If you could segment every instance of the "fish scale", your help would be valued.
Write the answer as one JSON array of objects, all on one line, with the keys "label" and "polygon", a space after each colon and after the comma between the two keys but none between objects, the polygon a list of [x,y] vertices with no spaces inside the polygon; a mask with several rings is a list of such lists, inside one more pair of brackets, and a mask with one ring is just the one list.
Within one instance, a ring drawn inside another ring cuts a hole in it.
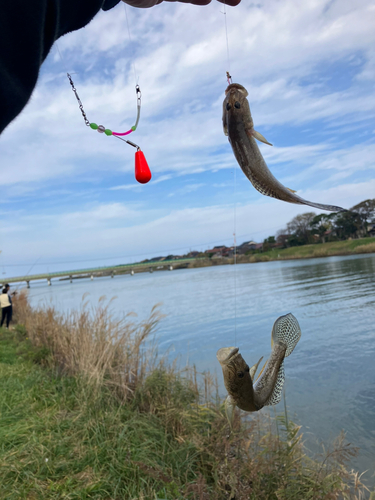
[{"label": "fish scale", "polygon": [[285,376],[284,361],[280,366],[277,379],[272,393],[270,397],[265,404],[265,406],[278,404],[281,400],[282,393],[283,387],[285,380]]}]

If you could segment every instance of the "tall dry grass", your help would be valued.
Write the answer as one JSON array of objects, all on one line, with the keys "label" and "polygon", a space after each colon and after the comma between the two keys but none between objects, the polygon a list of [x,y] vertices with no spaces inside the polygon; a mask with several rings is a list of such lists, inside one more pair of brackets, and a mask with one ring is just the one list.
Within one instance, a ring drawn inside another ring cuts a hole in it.
[{"label": "tall dry grass", "polygon": [[375,253],[375,242],[365,245],[361,245],[356,247],[355,250],[356,253]]},{"label": "tall dry grass", "polygon": [[80,308],[65,314],[59,312],[51,305],[34,309],[29,304],[26,291],[22,291],[14,298],[14,318],[17,323],[24,325],[29,339],[34,346],[45,349],[50,354],[45,356],[45,362],[55,367],[63,374],[82,377],[95,389],[105,386],[111,387],[119,398],[123,400],[133,394],[138,384],[143,381],[147,373],[158,365],[156,344],[153,340],[153,334],[158,323],[162,316],[157,305],[153,307],[149,317],[138,324],[131,321],[131,315],[127,315],[119,320],[114,319],[109,309],[111,302],[105,305],[105,297],[100,298],[97,308],[90,308],[84,298]]}]

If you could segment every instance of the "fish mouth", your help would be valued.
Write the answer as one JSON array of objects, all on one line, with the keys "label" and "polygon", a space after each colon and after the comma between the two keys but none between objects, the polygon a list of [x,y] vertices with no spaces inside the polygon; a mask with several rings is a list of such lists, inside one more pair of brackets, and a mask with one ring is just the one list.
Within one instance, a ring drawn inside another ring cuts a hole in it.
[{"label": "fish mouth", "polygon": [[243,93],[245,97],[248,96],[248,91],[241,85],[236,83],[232,83],[230,84],[229,84],[225,91],[225,95],[227,95],[229,91],[229,93],[234,93],[237,91],[239,91],[242,95]]},{"label": "fish mouth", "polygon": [[225,347],[227,348],[222,348],[218,350],[216,355],[218,360],[221,364],[228,364],[233,357],[238,354],[240,348],[236,347]]}]

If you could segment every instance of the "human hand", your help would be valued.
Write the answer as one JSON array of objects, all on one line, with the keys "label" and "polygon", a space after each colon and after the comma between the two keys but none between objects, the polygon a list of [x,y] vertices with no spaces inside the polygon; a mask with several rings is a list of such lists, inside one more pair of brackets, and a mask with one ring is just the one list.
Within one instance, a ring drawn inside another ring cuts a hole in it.
[{"label": "human hand", "polygon": [[[152,7],[163,2],[164,1],[173,2],[177,1],[181,3],[188,3],[201,6],[208,5],[212,0],[121,0],[125,3],[133,7],[142,8],[147,8]],[[217,0],[221,3],[231,6],[237,6],[241,0]]]}]

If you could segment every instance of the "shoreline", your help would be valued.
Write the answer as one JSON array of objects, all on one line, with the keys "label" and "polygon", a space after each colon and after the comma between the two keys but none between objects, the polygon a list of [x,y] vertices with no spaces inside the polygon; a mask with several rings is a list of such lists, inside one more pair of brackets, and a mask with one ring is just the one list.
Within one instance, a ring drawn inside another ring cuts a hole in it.
[{"label": "shoreline", "polygon": [[[284,249],[272,249],[265,252],[261,252],[244,255],[239,254],[236,258],[236,264],[292,260],[319,258],[336,256],[355,255],[375,253],[375,237],[352,240],[339,241],[320,244],[313,244],[286,248]],[[207,267],[218,265],[229,265],[234,263],[234,257],[213,257],[205,259],[200,262],[198,259],[187,266],[189,268]]]}]

